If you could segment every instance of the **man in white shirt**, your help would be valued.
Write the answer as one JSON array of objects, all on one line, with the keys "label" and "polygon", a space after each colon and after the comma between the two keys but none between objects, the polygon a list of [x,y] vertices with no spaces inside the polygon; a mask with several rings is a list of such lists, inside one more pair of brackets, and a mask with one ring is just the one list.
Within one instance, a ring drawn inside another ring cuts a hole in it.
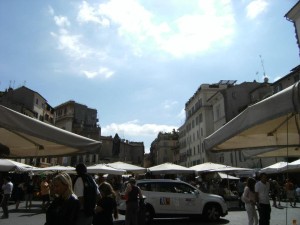
[{"label": "man in white shirt", "polygon": [[4,184],[2,186],[3,193],[3,197],[1,202],[1,206],[3,210],[3,214],[1,218],[1,219],[5,219],[9,217],[8,208],[8,202],[11,196],[13,188],[13,183],[11,182],[11,178],[7,176],[7,177],[4,178]]},{"label": "man in white shirt", "polygon": [[100,192],[97,185],[96,184],[92,177],[88,174],[87,173],[87,169],[85,165],[81,163],[76,166],[76,171],[78,175],[75,181],[74,186],[74,192],[78,198],[81,204],[81,208],[79,213],[78,216],[77,225],[90,225],[92,224],[94,211],[96,204],[97,199],[100,197]]},{"label": "man in white shirt", "polygon": [[255,187],[256,201],[258,205],[259,219],[259,225],[270,225],[270,219],[271,209],[269,195],[270,189],[270,185],[268,181],[267,175],[265,173],[261,173],[260,176],[260,181],[255,184]]}]

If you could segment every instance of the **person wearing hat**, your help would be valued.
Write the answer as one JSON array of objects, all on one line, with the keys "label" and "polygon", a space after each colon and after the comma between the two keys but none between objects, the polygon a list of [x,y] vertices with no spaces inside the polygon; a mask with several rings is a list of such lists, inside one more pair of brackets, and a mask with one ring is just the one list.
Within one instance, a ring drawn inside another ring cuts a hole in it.
[{"label": "person wearing hat", "polygon": [[2,185],[3,197],[1,202],[1,206],[3,210],[3,214],[1,218],[1,219],[5,219],[9,217],[8,206],[8,202],[11,196],[13,188],[13,182],[12,184],[11,179],[8,175],[7,177],[4,177],[4,184]]},{"label": "person wearing hat", "polygon": [[139,206],[138,203],[138,199],[142,199],[143,197],[140,188],[136,185],[136,181],[134,177],[131,177],[126,187],[125,194],[126,197],[127,195],[126,205],[125,224],[126,225],[138,225],[138,210]]}]

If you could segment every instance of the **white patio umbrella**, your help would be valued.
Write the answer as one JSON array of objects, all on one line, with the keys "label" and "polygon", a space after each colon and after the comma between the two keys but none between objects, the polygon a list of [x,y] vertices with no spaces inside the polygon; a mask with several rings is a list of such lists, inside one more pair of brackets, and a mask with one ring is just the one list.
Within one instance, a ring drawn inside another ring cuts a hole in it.
[{"label": "white patio umbrella", "polygon": [[263,168],[258,172],[263,173],[268,173],[266,174],[279,173],[285,171],[287,169],[288,163],[286,162],[278,162],[274,164],[267,167]]},{"label": "white patio umbrella", "polygon": [[300,159],[296,160],[288,164],[288,167],[291,169],[296,169],[300,168]]},{"label": "white patio umbrella", "polygon": [[15,160],[5,159],[0,159],[0,171],[3,172],[15,171],[22,172],[31,171],[34,167],[29,165],[14,161]]},{"label": "white patio umbrella", "polygon": [[215,163],[207,162],[205,163],[200,164],[193,166],[189,168],[192,169],[197,172],[207,172],[212,170],[227,167],[224,165]]},{"label": "white patio umbrella", "polygon": [[218,172],[219,177],[222,179],[235,180],[239,180],[240,178],[230,175],[224,173]]},{"label": "white patio umbrella", "polygon": [[123,162],[117,161],[119,162],[108,163],[107,165],[112,167],[116,169],[119,169],[126,170],[128,174],[130,172],[137,173],[144,173],[148,170],[146,168],[138,166]]},{"label": "white patio umbrella", "polygon": [[170,163],[164,163],[162,164],[148,168],[148,172],[149,171],[153,174],[181,174],[194,173],[194,170],[186,167]]},{"label": "white patio umbrella", "polygon": [[65,172],[70,173],[74,172],[75,174],[75,168],[70,166],[64,166],[56,165],[54,166],[46,167],[42,168],[38,168],[32,169],[32,172],[37,173],[45,173],[49,174],[50,173]]},{"label": "white patio umbrella", "polygon": [[283,172],[296,172],[300,171],[300,159],[294,161],[290,163],[288,163],[288,164],[285,171]]},{"label": "white patio umbrella", "polygon": [[245,171],[252,170],[252,169],[236,167],[229,166],[215,163],[207,162],[206,163],[200,164],[191,167],[189,168],[199,173],[204,172],[228,172],[241,171]]},{"label": "white patio umbrella", "polygon": [[126,170],[121,169],[117,169],[107,165],[108,164],[95,164],[97,165],[89,166],[87,168],[87,172],[89,173],[98,174],[96,173],[107,174],[118,175],[122,175],[126,173]]}]

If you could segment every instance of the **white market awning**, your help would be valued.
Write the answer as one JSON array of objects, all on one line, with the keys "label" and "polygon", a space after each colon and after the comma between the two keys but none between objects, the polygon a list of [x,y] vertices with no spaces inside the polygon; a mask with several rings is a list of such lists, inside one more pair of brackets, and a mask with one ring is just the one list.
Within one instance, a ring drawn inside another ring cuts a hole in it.
[{"label": "white market awning", "polygon": [[[281,156],[300,156],[300,141],[299,137],[300,131],[300,86],[298,81],[297,83],[268,98],[261,101],[249,107],[218,130],[206,138],[204,140],[204,146],[206,150],[210,150],[216,152],[238,150],[267,150],[266,154],[270,157]],[[259,157],[263,157],[262,153]]]},{"label": "white market awning", "polygon": [[65,156],[78,154],[95,153],[99,152],[101,147],[101,142],[90,139],[67,131],[32,118],[0,105],[0,155],[6,158],[15,158],[38,157]]}]

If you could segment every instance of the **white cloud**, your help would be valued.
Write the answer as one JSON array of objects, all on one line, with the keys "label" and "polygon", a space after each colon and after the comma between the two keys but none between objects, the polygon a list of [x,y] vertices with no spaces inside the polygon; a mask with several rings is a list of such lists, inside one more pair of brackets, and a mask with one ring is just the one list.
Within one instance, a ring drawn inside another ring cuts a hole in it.
[{"label": "white cloud", "polygon": [[104,76],[106,78],[110,78],[112,75],[113,77],[114,71],[110,70],[109,68],[103,67],[101,69],[100,67],[99,74]]},{"label": "white cloud", "polygon": [[113,76],[114,72],[115,71],[110,70],[110,69],[105,67],[101,67],[98,71],[92,71],[82,70],[81,72],[88,78],[92,78],[99,77],[97,76],[103,77],[107,79]]},{"label": "white cloud", "polygon": [[84,46],[80,41],[81,36],[79,35],[70,35],[68,31],[64,29],[60,29],[58,33],[51,32],[51,35],[58,40],[58,49],[62,50],[68,55],[74,59],[78,60],[79,59],[85,58],[91,53],[88,47]]},{"label": "white cloud", "polygon": [[61,16],[54,16],[54,20],[57,26],[60,27],[66,27],[70,26],[70,22],[67,17]]},{"label": "white cloud", "polygon": [[183,124],[186,118],[186,115],[184,107],[177,116],[182,122],[182,124]]},{"label": "white cloud", "polygon": [[167,110],[171,109],[176,105],[178,104],[178,101],[175,101],[167,100],[163,102],[163,108]]},{"label": "white cloud", "polygon": [[54,8],[53,10],[52,6],[48,6],[48,11],[50,15],[54,15]]},{"label": "white cloud", "polygon": [[247,5],[246,9],[247,11],[247,17],[250,19],[254,19],[258,16],[265,11],[268,5],[268,2],[265,0],[255,0],[253,1]]},{"label": "white cloud", "polygon": [[80,23],[86,23],[91,22],[102,25],[103,26],[108,26],[110,25],[110,21],[106,18],[102,17],[96,9],[91,6],[85,1],[83,1],[83,3],[79,6],[79,10],[78,14],[77,19]]},{"label": "white cloud", "polygon": [[144,142],[146,152],[149,151],[152,141],[154,141],[157,136],[159,132],[172,132],[173,129],[177,130],[176,126],[163,125],[155,124],[141,124],[136,120],[132,121],[131,121],[120,124],[113,123],[101,128],[102,134],[102,136],[114,136],[117,132],[120,137],[120,138],[132,141]]},{"label": "white cloud", "polygon": [[179,57],[186,55],[200,53],[208,50],[215,44],[222,45],[230,43],[230,39],[234,33],[235,20],[233,15],[231,1],[227,0],[203,1],[199,1],[199,9],[192,9],[193,13],[180,15],[175,19],[167,21],[162,19],[161,15],[154,12],[149,11],[136,0],[111,0],[106,3],[99,4],[98,6],[92,6],[85,2],[81,5],[78,16],[78,20],[82,22],[89,22],[101,24],[109,24],[103,22],[106,18],[111,24],[116,25],[118,29],[118,34],[126,41],[128,45],[132,47],[132,52],[138,56],[140,56],[150,51],[156,51],[161,50],[174,56]]},{"label": "white cloud", "polygon": [[93,78],[97,76],[99,74],[97,72],[93,71],[89,71],[83,70],[82,73],[88,78]]},{"label": "white cloud", "polygon": [[163,125],[153,124],[139,124],[138,121],[130,121],[125,123],[119,124],[113,123],[102,128],[102,134],[105,135],[111,135],[117,133],[121,136],[119,137],[125,136],[136,137],[137,140],[142,137],[150,137],[148,136],[154,137],[153,140],[154,140],[158,133],[161,132],[170,132],[174,129],[178,129],[174,126]]}]

